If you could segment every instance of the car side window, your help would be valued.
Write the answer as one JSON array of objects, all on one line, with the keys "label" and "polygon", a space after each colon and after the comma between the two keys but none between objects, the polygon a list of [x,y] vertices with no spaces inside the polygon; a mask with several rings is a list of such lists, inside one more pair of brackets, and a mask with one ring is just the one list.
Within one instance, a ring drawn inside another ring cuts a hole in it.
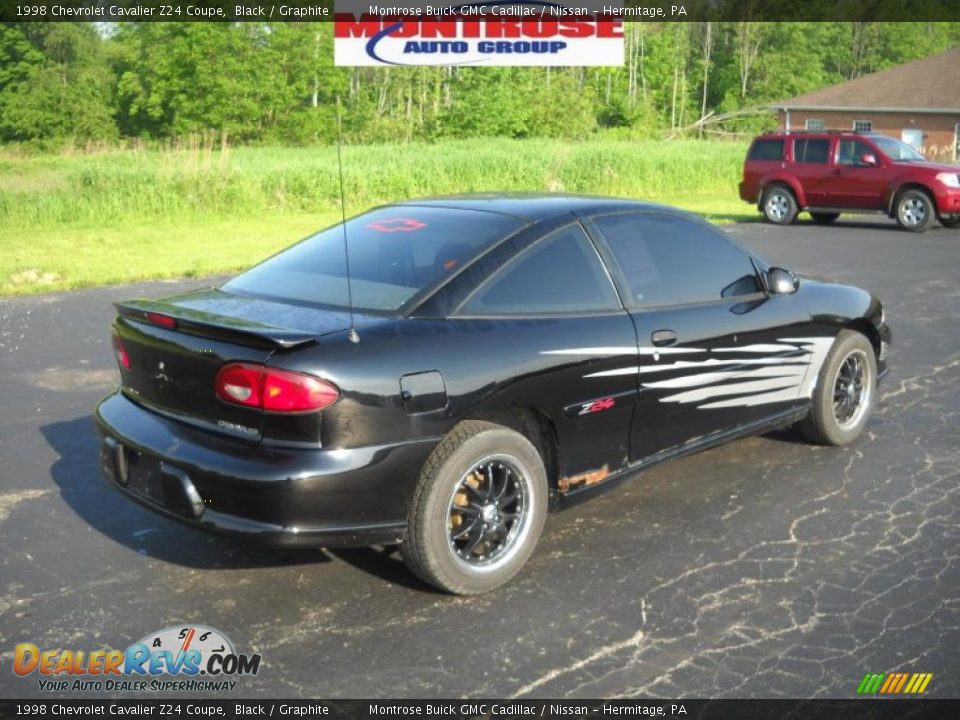
[{"label": "car side window", "polygon": [[794,141],[794,155],[796,162],[803,163],[817,163],[824,164],[828,163],[830,140],[826,139],[815,139],[799,138]]},{"label": "car side window", "polygon": [[707,302],[753,294],[762,291],[755,269],[748,255],[729,242],[715,230],[685,218],[665,215],[613,215],[595,218],[592,222],[604,236],[620,267],[630,291],[631,306],[661,306]]},{"label": "car side window", "polygon": [[771,139],[769,140],[758,140],[751,146],[748,157],[749,160],[760,161],[778,161],[782,159],[783,155],[784,141]]},{"label": "car side window", "polygon": [[578,223],[565,227],[538,241],[521,253],[480,286],[461,307],[457,315],[529,315],[608,311],[621,308],[620,302],[595,249]]},{"label": "car side window", "polygon": [[851,139],[841,139],[839,142],[836,163],[843,165],[849,165],[854,166],[861,165],[861,156],[869,154],[875,154],[871,147],[860,141]]}]

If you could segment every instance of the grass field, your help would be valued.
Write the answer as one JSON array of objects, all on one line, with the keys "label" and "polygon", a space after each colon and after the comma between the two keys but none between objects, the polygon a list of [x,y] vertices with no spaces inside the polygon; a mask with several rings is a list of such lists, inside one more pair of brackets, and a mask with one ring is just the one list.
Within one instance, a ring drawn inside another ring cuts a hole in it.
[{"label": "grass field", "polygon": [[[197,276],[242,269],[309,233],[339,220],[340,208],[336,148],[262,148],[120,151],[95,154],[20,156],[0,150],[0,295],[21,294],[161,277]],[[660,142],[596,141],[585,142],[477,140],[440,143],[343,147],[347,215],[356,214],[376,204],[423,195],[496,190],[573,192],[643,198],[683,207],[721,222],[756,216],[736,195],[745,144],[689,141]]]}]

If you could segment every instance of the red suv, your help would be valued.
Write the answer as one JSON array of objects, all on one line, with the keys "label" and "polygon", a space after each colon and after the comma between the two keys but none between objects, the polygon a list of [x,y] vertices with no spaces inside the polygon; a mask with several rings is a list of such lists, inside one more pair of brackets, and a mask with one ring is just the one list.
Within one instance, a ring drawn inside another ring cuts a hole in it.
[{"label": "red suv", "polygon": [[800,210],[807,210],[816,223],[832,223],[842,213],[882,212],[897,220],[903,229],[918,232],[926,230],[937,217],[945,227],[960,227],[960,167],[929,162],[909,145],[885,135],[831,131],[827,132],[781,132],[765,134],[754,139],[745,161],[739,191],[743,201],[755,203],[769,222],[782,225],[791,224]]}]

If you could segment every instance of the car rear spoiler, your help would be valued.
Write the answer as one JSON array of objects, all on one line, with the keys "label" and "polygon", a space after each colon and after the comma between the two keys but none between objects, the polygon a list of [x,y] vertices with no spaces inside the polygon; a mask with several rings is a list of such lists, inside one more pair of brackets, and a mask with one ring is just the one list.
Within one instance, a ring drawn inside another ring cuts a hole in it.
[{"label": "car rear spoiler", "polygon": [[281,348],[291,348],[316,341],[316,334],[298,330],[268,325],[238,318],[220,315],[193,309],[162,301],[139,299],[114,303],[120,317],[138,322],[220,340],[246,345]]}]

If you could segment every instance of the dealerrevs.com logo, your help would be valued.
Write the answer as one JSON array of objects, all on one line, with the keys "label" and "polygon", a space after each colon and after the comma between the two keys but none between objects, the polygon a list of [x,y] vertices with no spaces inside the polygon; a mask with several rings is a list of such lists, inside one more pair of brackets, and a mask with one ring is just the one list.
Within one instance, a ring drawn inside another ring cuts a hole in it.
[{"label": "dealerrevs.com logo", "polygon": [[396,15],[401,8],[382,8],[371,4],[370,9],[383,12],[357,15],[338,13],[335,19],[335,64],[341,66],[467,65],[472,66],[619,66],[624,63],[623,22],[615,19],[597,19],[576,14],[577,10],[550,3],[528,0],[524,2],[497,3],[490,2],[444,7],[417,8],[412,15]]},{"label": "dealerrevs.com logo", "polygon": [[212,628],[198,625],[170,627],[148,635],[125,650],[101,650],[41,649],[34,643],[22,643],[15,646],[13,672],[20,677],[37,677],[39,690],[45,692],[136,692],[155,691],[178,692],[228,692],[236,689],[238,676],[254,676],[259,672],[261,659],[259,654],[238,654],[230,640],[222,633]]}]

